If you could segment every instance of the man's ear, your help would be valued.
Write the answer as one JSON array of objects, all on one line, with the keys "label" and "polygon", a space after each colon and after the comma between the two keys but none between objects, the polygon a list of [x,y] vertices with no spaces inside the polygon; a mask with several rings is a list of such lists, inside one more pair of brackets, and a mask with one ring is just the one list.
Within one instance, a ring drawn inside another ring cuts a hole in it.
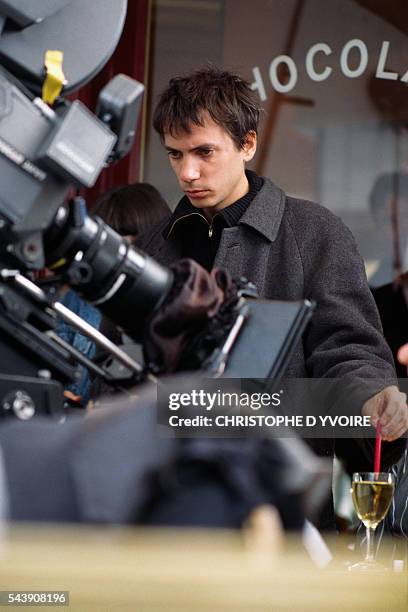
[{"label": "man's ear", "polygon": [[255,131],[249,131],[246,135],[244,143],[242,147],[242,150],[244,154],[243,158],[245,162],[249,162],[254,156],[256,151],[257,145],[257,135]]}]

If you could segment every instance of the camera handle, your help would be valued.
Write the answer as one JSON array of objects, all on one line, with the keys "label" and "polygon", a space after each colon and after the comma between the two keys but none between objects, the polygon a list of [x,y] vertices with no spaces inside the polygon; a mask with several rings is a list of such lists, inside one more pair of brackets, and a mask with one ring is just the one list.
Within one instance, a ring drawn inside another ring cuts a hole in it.
[{"label": "camera handle", "polygon": [[[3,269],[0,274],[3,279],[12,278],[15,284],[38,302],[51,308],[66,322],[72,325],[82,333],[93,340],[96,344],[104,349],[114,356],[117,360],[132,372],[140,375],[143,371],[143,367],[107,338],[103,334],[59,302],[50,300],[45,292],[23,275],[17,270],[11,270]],[[146,379],[156,384],[158,383],[157,378],[149,372]]]}]

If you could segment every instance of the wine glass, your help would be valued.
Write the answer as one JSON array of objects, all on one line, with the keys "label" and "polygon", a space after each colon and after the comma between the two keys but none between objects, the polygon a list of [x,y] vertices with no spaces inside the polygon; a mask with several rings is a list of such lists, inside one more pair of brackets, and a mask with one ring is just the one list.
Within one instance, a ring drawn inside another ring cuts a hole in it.
[{"label": "wine glass", "polygon": [[348,568],[352,571],[368,571],[385,569],[383,566],[375,561],[375,531],[378,524],[383,520],[387,513],[393,497],[394,487],[394,477],[392,473],[376,472],[359,472],[353,474],[351,492],[354,506],[358,516],[366,528],[366,555],[364,561],[354,564]]}]

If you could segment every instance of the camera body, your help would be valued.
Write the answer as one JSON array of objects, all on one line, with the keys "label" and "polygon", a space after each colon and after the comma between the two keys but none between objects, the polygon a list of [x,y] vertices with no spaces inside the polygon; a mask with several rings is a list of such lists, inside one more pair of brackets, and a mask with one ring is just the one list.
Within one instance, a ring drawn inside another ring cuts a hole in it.
[{"label": "camera body", "polygon": [[[113,53],[122,32],[127,8],[126,0],[43,0],[0,0],[0,263],[23,269],[41,269],[45,264],[42,235],[50,226],[70,187],[92,187],[105,165],[126,155],[132,147],[143,93],[143,85],[124,75],[118,75],[99,93],[96,117],[79,101],[69,102],[63,97],[75,91],[97,74]],[[50,82],[55,88],[55,81],[59,84],[54,95],[52,108],[43,102]],[[48,61],[51,52],[58,69]]]},{"label": "camera body", "polygon": [[[49,266],[62,259],[62,282],[69,282],[88,300],[98,302],[98,306],[135,337],[140,334],[147,317],[167,292],[173,275],[142,253],[130,248],[126,241],[99,220],[93,220],[87,215],[84,201],[77,197],[67,208],[66,201],[73,188],[92,188],[103,168],[127,154],[133,146],[144,89],[142,84],[125,75],[116,75],[99,93],[96,116],[79,101],[70,102],[63,97],[76,90],[97,74],[110,57],[121,35],[127,8],[127,0],[36,0],[35,6],[28,0],[0,0],[0,338],[3,361],[0,373],[0,413],[13,413],[20,418],[39,412],[61,412],[63,385],[76,379],[78,358],[68,346],[61,346],[55,333],[56,319],[55,296],[49,297],[25,276]],[[58,82],[51,105],[45,103],[47,87],[54,78]],[[59,63],[55,74],[48,60],[51,54]],[[56,384],[59,389],[60,401],[56,401]]]},{"label": "camera body", "polygon": [[114,146],[116,137],[105,124],[97,119],[78,100],[69,105],[62,105],[57,113],[38,99],[31,100],[1,73],[0,78],[0,162],[1,189],[0,200],[0,242],[1,248],[0,261],[4,260],[11,265],[28,269],[39,269],[45,266],[42,238],[44,232],[50,226],[58,208],[62,203],[71,185],[90,187],[94,184]]}]

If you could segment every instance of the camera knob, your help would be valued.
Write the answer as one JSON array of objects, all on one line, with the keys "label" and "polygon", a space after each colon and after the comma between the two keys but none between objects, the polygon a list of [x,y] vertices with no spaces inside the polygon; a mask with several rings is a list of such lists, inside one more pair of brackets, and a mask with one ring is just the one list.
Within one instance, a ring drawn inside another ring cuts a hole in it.
[{"label": "camera knob", "polygon": [[10,393],[4,398],[3,405],[3,409],[9,413],[9,414],[14,413],[15,416],[21,420],[29,420],[34,416],[35,412],[35,405],[32,399],[25,391],[18,390]]}]

